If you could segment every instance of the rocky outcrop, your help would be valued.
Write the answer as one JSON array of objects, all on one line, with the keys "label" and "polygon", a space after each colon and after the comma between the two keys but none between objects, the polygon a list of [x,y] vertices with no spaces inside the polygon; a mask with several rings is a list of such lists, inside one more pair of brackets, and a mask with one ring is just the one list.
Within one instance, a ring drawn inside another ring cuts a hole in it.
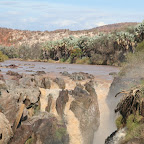
[{"label": "rocky outcrop", "polygon": [[12,136],[13,136],[13,134],[10,123],[9,122],[3,113],[0,112],[0,144],[7,144]]},{"label": "rocky outcrop", "polygon": [[[4,114],[6,118],[9,122],[10,127],[12,127],[11,131],[15,135],[8,137],[9,144],[22,144],[31,142],[33,144],[91,144],[93,141],[93,136],[99,125],[99,117],[100,117],[98,104],[97,100],[97,96],[95,91],[93,82],[87,78],[88,74],[82,74],[87,76],[78,83],[74,80],[67,85],[65,84],[69,81],[69,77],[50,77],[46,74],[42,74],[38,75],[35,74],[31,75],[27,75],[23,74],[20,78],[18,73],[9,72],[11,73],[7,73],[9,77],[6,81],[1,81],[3,85],[2,85],[0,89],[1,93],[0,102],[0,111]],[[19,78],[13,79],[14,76]]]},{"label": "rocky outcrop", "polygon": [[[128,144],[132,143],[139,144],[143,143],[143,135],[142,137],[143,131],[143,82],[143,62],[134,60],[138,58],[138,56],[132,61],[136,61],[136,63],[132,64],[134,62],[130,62],[125,65],[121,70],[119,74],[115,76],[113,83],[111,85],[110,90],[108,96],[109,102],[108,104],[110,109],[114,112],[114,111],[119,113],[120,114],[118,118],[114,117],[114,114],[112,119],[114,119],[113,123],[115,123],[115,119],[116,120],[117,128],[118,129],[116,135],[120,135],[119,136],[123,135],[123,131],[122,133],[121,128],[125,127],[126,129],[123,141],[118,143]],[[109,144],[114,143],[114,139],[110,139],[113,141]],[[137,126],[130,128],[132,127],[129,127],[134,125],[138,125]],[[137,137],[134,133],[139,133]]]},{"label": "rocky outcrop", "polygon": [[23,122],[20,128],[17,129],[13,138],[10,142],[10,144],[23,144],[28,141],[31,140],[31,143],[34,144],[68,144],[69,142],[69,138],[67,133],[66,126],[62,123],[60,124],[58,120],[52,115],[48,114],[47,112],[39,113],[39,115],[35,116],[34,116],[27,121]]},{"label": "rocky outcrop", "polygon": [[56,101],[56,108],[58,115],[60,115],[61,118],[63,118],[64,114],[65,107],[67,102],[69,101],[68,93],[67,89],[66,91],[62,90],[61,92],[60,90],[59,96]]},{"label": "rocky outcrop", "polygon": [[22,75],[18,74],[20,73],[14,72],[9,70],[6,74],[12,76],[14,76],[19,79],[22,78]]},{"label": "rocky outcrop", "polygon": [[82,72],[77,73],[75,72],[71,74],[69,74],[69,73],[65,71],[61,73],[63,76],[67,76],[71,79],[75,81],[80,81],[88,79],[94,79],[94,76],[91,74],[86,73]]},{"label": "rocky outcrop", "polygon": [[61,78],[57,78],[53,81],[57,83],[60,89],[65,89],[65,83],[63,79]]},{"label": "rocky outcrop", "polygon": [[74,90],[63,90],[63,88],[59,89],[40,89],[41,93],[40,104],[41,102],[41,108],[39,108],[43,111],[47,111],[54,114],[57,118],[62,120],[62,121],[67,123],[66,125],[70,140],[70,144],[76,144],[74,143],[81,144],[89,144],[93,142],[93,135],[94,133],[97,129],[99,125],[99,110],[98,105],[96,92],[95,91],[93,82],[91,81],[87,83],[85,81],[85,85],[83,85],[83,81],[82,79],[82,84],[75,84],[77,85]]},{"label": "rocky outcrop", "polygon": [[98,108],[97,96],[94,87],[93,89],[93,84],[90,82],[85,84],[85,90],[78,86],[74,89],[72,94],[75,99],[71,104],[71,106],[70,108],[73,112],[80,122],[80,128],[83,138],[83,143],[85,144],[92,143],[93,139],[94,130],[95,131],[96,131],[99,125],[99,116],[100,114]]}]

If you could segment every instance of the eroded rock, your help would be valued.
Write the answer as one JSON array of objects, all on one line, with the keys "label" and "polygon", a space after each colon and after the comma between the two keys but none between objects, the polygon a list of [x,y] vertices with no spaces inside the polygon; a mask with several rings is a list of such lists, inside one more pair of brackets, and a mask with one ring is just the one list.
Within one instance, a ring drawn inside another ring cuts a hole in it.
[{"label": "eroded rock", "polygon": [[57,78],[53,81],[57,83],[60,89],[65,89],[65,83],[63,79],[61,78]]},{"label": "eroded rock", "polygon": [[41,112],[38,116],[34,116],[30,119],[27,121],[23,122],[23,123],[20,128],[17,129],[15,134],[13,138],[10,142],[10,144],[24,144],[30,137],[31,139],[31,143],[34,144],[69,144],[69,139],[68,135],[66,131],[66,127],[63,123],[59,123],[59,122],[53,115],[49,114],[46,112],[42,113]]},{"label": "eroded rock", "polygon": [[94,131],[96,131],[99,125],[99,118],[100,116],[96,93],[92,85],[93,84],[88,83],[85,85],[85,89],[89,90],[87,91],[85,90],[80,87],[77,86],[74,90],[73,93],[73,97],[76,99],[71,103],[71,107],[70,108],[73,112],[80,122],[80,128],[83,138],[84,144],[88,144],[92,143],[93,139]]},{"label": "eroded rock", "polygon": [[[6,80],[6,89],[2,89],[1,92],[2,96],[0,98],[0,111],[2,111],[10,122],[10,125],[14,127],[14,136],[9,143],[16,144],[24,144],[29,142],[30,140],[32,144],[77,144],[88,144],[92,143],[94,131],[98,128],[99,124],[99,110],[97,100],[97,96],[92,81],[84,85],[85,81],[77,83],[73,80],[73,87],[68,90],[64,90],[65,88],[65,78],[61,78],[51,79],[46,75],[23,75],[23,77],[18,80]],[[75,125],[75,130],[72,129]],[[72,90],[75,85],[77,86]],[[22,110],[20,109],[23,105]],[[68,139],[70,135],[70,140]],[[51,85],[55,84],[56,86]]]},{"label": "eroded rock", "polygon": [[9,122],[3,113],[0,112],[0,144],[7,144],[12,136],[13,136],[13,134],[10,123]]},{"label": "eroded rock", "polygon": [[69,98],[68,95],[68,91],[66,90],[67,91],[63,90],[61,92],[60,90],[59,96],[56,101],[56,109],[61,118],[63,118],[64,112],[65,107],[67,102],[68,102]]}]

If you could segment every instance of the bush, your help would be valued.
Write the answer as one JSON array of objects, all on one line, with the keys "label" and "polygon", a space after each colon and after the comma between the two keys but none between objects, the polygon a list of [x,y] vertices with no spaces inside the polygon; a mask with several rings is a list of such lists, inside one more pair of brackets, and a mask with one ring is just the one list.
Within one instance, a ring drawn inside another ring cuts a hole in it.
[{"label": "bush", "polygon": [[117,129],[119,129],[123,127],[122,120],[123,117],[120,115],[116,120],[115,122],[117,127]]},{"label": "bush", "polygon": [[75,46],[73,50],[71,52],[70,59],[70,63],[75,63],[78,58],[81,58],[82,54],[82,51],[79,47]]},{"label": "bush", "polygon": [[128,131],[132,131],[138,124],[135,120],[135,118],[134,114],[131,114],[127,119],[126,124],[126,128],[127,126]]},{"label": "bush", "polygon": [[89,57],[83,57],[80,59],[81,58],[76,59],[76,64],[90,64],[90,60]]},{"label": "bush", "polygon": [[2,62],[8,59],[9,58],[0,51],[0,62]]},{"label": "bush", "polygon": [[93,54],[90,58],[90,63],[93,64],[101,65],[104,64],[104,60],[105,61],[103,56],[99,54]]},{"label": "bush", "polygon": [[136,48],[136,52],[138,52],[144,50],[144,41],[142,41],[142,42],[138,44]]},{"label": "bush", "polygon": [[137,111],[135,115],[133,114],[132,114],[128,117],[126,122],[127,132],[126,136],[124,140],[124,142],[127,142],[131,140],[136,138],[139,139],[144,139],[144,133],[143,135],[144,131],[144,124],[140,123],[140,122],[143,118]]}]

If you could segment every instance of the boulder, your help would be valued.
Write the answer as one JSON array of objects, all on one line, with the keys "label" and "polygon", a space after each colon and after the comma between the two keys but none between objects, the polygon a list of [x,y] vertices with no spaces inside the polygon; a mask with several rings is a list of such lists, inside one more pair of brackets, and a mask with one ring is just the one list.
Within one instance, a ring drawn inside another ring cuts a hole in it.
[{"label": "boulder", "polygon": [[54,83],[55,81],[58,85],[60,89],[65,89],[65,83],[64,79],[60,78],[56,78],[55,80],[54,78]]},{"label": "boulder", "polygon": [[37,75],[41,75],[46,74],[45,71],[37,71],[36,73]]},{"label": "boulder", "polygon": [[16,100],[15,97],[6,91],[3,90],[1,93],[0,102],[0,106],[2,110],[2,111],[5,115],[6,117],[9,121],[11,125],[12,127],[14,123],[14,120],[15,122],[17,111],[18,113],[19,106],[17,102],[17,98]]},{"label": "boulder", "polygon": [[0,144],[7,144],[12,136],[13,136],[13,134],[10,123],[9,122],[3,113],[0,112]]},{"label": "boulder", "polygon": [[88,79],[94,79],[94,76],[90,74],[82,72],[77,73],[75,72],[70,75],[69,76],[72,80],[76,81],[80,81]]},{"label": "boulder", "polygon": [[72,93],[72,94],[75,99],[76,100],[72,101],[70,108],[77,118],[79,120],[80,124],[80,128],[82,135],[84,143],[85,144],[91,144],[93,141],[94,132],[97,130],[100,123],[99,121],[100,115],[99,108],[97,100],[97,95],[93,86],[91,82],[85,84],[85,90],[80,87],[76,86]]},{"label": "boulder", "polygon": [[63,118],[64,112],[65,107],[67,102],[68,102],[69,98],[68,95],[68,91],[66,90],[67,91],[63,90],[59,93],[59,96],[56,101],[56,108],[57,112],[61,118]]},{"label": "boulder", "polygon": [[60,73],[64,76],[68,76],[69,78],[70,74],[66,71]]},{"label": "boulder", "polygon": [[30,103],[34,104],[34,103],[38,102],[40,96],[40,92],[38,88],[36,88],[29,86],[31,87],[25,87],[27,88],[24,87],[18,86],[13,90],[11,90],[9,91],[11,95],[13,95],[14,98],[15,96],[16,102],[23,103],[27,98],[30,102]]},{"label": "boulder", "polygon": [[15,68],[18,68],[18,66],[14,64],[12,64],[5,67],[13,69]]},{"label": "boulder", "polygon": [[30,76],[26,75],[26,76],[19,80],[19,85],[25,87],[30,87],[30,86],[34,87],[38,84],[35,82],[35,80],[33,76]]},{"label": "boulder", "polygon": [[39,113],[39,115],[35,116],[34,116],[30,119],[29,120],[22,123],[21,127],[19,127],[16,131],[14,136],[9,143],[12,144],[25,144],[27,141],[31,140],[31,143],[34,144],[69,144],[69,137],[67,133],[66,126],[62,123],[60,123],[53,115],[46,113],[48,112]]},{"label": "boulder", "polygon": [[48,100],[48,104],[45,110],[48,112],[50,112],[53,100],[53,98],[51,94],[49,94]]},{"label": "boulder", "polygon": [[36,86],[41,88],[45,88],[45,78],[43,76],[35,75],[34,78],[34,80],[36,84]]},{"label": "boulder", "polygon": [[14,72],[9,70],[6,74],[12,76],[14,76],[18,79],[22,78],[22,74],[21,76],[18,72]]},{"label": "boulder", "polygon": [[7,87],[5,82],[1,80],[0,81],[0,89],[6,89]]},{"label": "boulder", "polygon": [[42,80],[42,85],[43,85],[45,89],[50,89],[51,87],[51,82],[49,78],[48,77],[44,77]]},{"label": "boulder", "polygon": [[0,74],[0,80],[5,81],[4,78],[2,74]]}]

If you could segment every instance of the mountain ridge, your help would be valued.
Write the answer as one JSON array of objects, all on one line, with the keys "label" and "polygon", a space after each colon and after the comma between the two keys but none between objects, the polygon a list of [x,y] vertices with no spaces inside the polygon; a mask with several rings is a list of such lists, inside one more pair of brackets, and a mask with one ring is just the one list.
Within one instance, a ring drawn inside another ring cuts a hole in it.
[{"label": "mountain ridge", "polygon": [[18,46],[24,44],[32,45],[36,43],[43,43],[47,41],[52,41],[59,40],[65,38],[66,38],[72,35],[75,37],[87,36],[91,37],[98,34],[99,33],[103,32],[106,33],[117,31],[121,31],[126,29],[126,28],[130,26],[134,26],[138,24],[139,23],[133,22],[127,22],[123,23],[119,23],[106,25],[90,29],[84,30],[72,31],[68,29],[60,29],[53,31],[38,31],[22,30],[6,28],[0,28],[0,45],[9,46]]}]

